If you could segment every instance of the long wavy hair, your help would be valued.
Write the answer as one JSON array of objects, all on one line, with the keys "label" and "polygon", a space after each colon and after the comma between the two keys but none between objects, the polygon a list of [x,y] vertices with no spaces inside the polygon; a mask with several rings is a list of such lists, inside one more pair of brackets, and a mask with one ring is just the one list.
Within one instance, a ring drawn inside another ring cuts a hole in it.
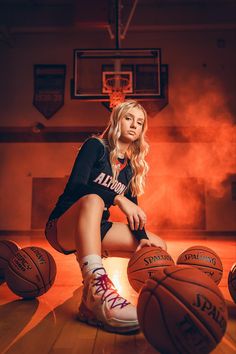
[{"label": "long wavy hair", "polygon": [[149,150],[149,145],[146,140],[147,122],[147,114],[145,110],[137,101],[133,100],[126,100],[115,107],[111,113],[110,120],[107,127],[104,131],[98,138],[99,138],[108,145],[109,151],[110,162],[112,167],[113,179],[117,179],[119,174],[119,164],[117,164],[118,152],[118,140],[121,135],[121,120],[129,113],[131,109],[136,108],[140,109],[144,115],[144,123],[142,127],[142,131],[138,139],[130,144],[126,154],[129,159],[133,173],[130,183],[131,190],[132,196],[141,196],[144,192],[146,177],[149,167],[145,159],[146,156]]}]

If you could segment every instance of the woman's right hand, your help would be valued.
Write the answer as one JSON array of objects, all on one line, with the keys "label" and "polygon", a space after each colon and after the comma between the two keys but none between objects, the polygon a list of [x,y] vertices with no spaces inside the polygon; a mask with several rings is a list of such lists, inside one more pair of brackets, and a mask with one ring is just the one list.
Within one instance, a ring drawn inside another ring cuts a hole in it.
[{"label": "woman's right hand", "polygon": [[146,215],[142,209],[123,195],[117,195],[114,200],[114,204],[118,206],[121,210],[127,217],[131,230],[134,230],[143,229],[146,223]]}]

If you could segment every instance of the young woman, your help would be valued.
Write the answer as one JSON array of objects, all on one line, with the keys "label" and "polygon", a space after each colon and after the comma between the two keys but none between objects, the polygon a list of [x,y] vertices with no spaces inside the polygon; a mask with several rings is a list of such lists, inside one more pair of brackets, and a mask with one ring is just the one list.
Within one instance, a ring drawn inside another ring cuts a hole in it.
[{"label": "young woman", "polygon": [[[136,309],[132,304],[120,296],[109,278],[102,264],[102,257],[114,256],[119,257],[129,257],[136,251],[145,246],[157,246],[166,249],[165,242],[156,235],[145,231],[146,216],[143,210],[138,206],[137,197],[143,193],[148,166],[145,158],[149,147],[145,139],[145,135],[147,128],[147,115],[144,109],[137,101],[127,100],[114,108],[110,117],[110,121],[104,133],[99,137],[91,137],[84,142],[77,156],[67,184],[63,193],[59,198],[55,207],[49,217],[46,227],[45,234],[50,244],[60,252],[66,254],[75,253],[81,269],[84,284],[82,300],[79,308],[78,319],[93,325],[102,326],[105,330],[120,333],[125,333],[135,331],[139,328]],[[110,215],[109,211],[110,205],[117,205],[127,217],[128,224],[108,221]]]}]

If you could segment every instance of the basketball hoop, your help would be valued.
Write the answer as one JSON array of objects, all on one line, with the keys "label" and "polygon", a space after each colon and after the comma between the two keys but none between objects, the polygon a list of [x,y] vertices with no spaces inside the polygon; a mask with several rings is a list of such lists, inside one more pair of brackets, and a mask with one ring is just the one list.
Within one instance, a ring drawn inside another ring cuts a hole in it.
[{"label": "basketball hoop", "polygon": [[129,84],[129,79],[122,77],[118,76],[120,77],[110,77],[106,79],[105,83],[105,87],[109,96],[110,106],[110,108],[114,108],[117,105],[125,100],[125,90],[128,88]]},{"label": "basketball hoop", "polygon": [[130,73],[122,72],[106,72],[104,73],[103,84],[103,93],[107,93],[109,96],[110,107],[111,109],[115,107],[117,105],[122,102],[124,102],[126,93],[128,93],[132,92],[132,84],[131,75]]}]

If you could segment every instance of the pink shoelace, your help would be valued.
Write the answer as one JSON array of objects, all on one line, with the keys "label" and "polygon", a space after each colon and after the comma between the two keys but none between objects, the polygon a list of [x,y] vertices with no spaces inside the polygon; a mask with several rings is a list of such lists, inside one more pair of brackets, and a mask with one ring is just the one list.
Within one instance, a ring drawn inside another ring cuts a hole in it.
[{"label": "pink shoelace", "polygon": [[98,274],[98,275],[94,280],[93,288],[94,287],[96,287],[96,294],[100,294],[102,292],[101,298],[101,302],[104,303],[104,302],[107,298],[109,303],[110,302],[111,303],[110,307],[111,309],[119,306],[121,309],[126,306],[130,304],[130,303],[119,295],[111,280],[109,278],[107,274]]}]

